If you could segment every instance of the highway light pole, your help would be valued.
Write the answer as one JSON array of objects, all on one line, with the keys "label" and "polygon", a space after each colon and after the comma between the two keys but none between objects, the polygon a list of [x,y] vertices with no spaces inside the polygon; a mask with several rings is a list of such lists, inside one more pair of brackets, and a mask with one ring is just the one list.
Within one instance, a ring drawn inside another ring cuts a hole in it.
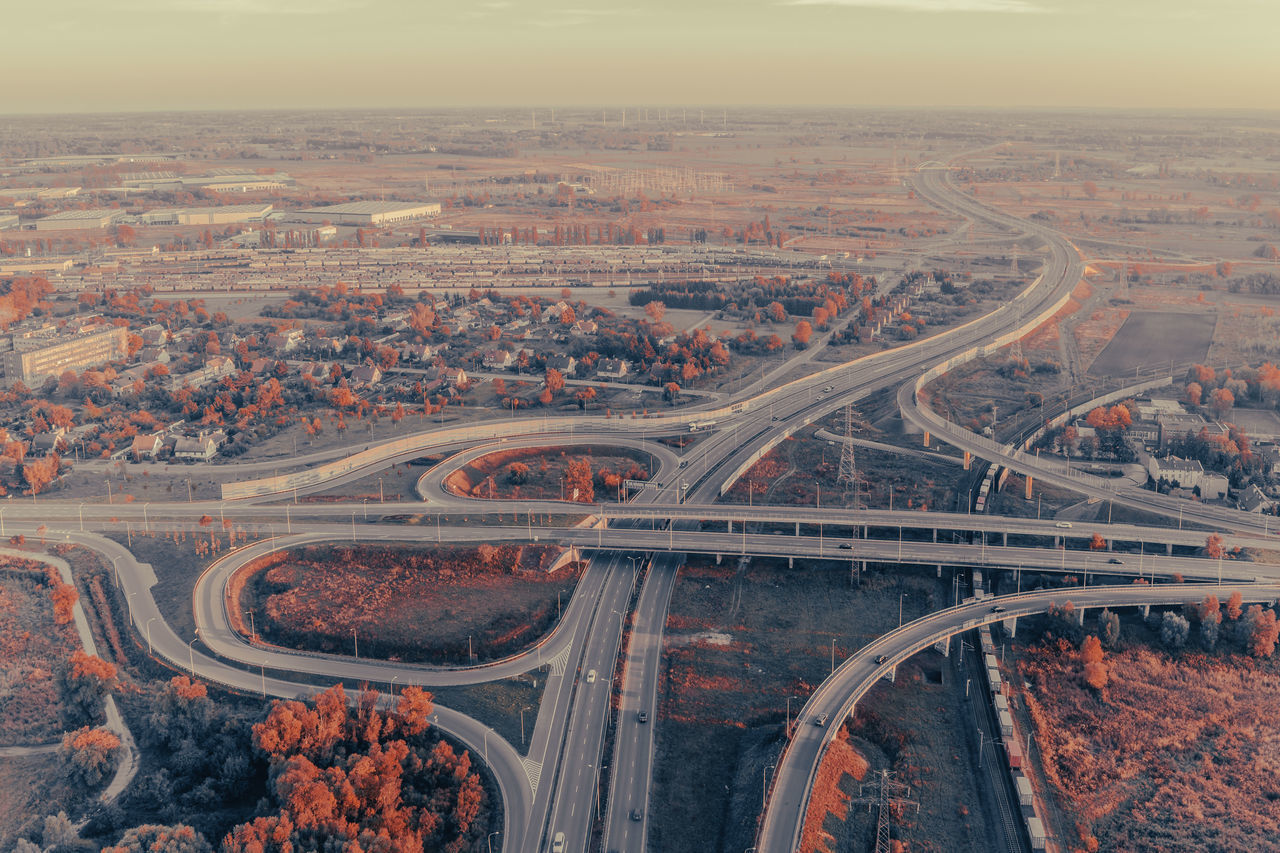
[{"label": "highway light pole", "polygon": [[189,643],[189,662],[191,675],[195,677],[193,650],[193,644],[198,637],[198,628],[196,631],[196,635]]},{"label": "highway light pole", "polygon": [[526,706],[521,708],[520,714],[521,726],[521,740],[522,748],[525,744],[525,734],[524,713],[529,710],[532,710],[532,706]]},{"label": "highway light pole", "polygon": [[762,812],[767,804],[767,779],[769,771],[776,769],[776,763],[765,767],[762,772]]},{"label": "highway light pole", "polygon": [[500,830],[489,833],[487,839],[487,843],[488,853],[492,853],[492,838],[497,835],[501,835],[501,830]]},{"label": "highway light pole", "polygon": [[146,624],[146,628],[148,647],[148,655],[150,656],[152,653],[151,622],[155,621],[157,617],[150,617]]}]

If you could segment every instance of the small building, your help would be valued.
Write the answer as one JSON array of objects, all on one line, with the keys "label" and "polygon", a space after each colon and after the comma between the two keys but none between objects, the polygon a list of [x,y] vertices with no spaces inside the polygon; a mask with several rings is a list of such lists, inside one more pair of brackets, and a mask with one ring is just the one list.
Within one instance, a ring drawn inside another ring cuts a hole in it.
[{"label": "small building", "polygon": [[554,369],[564,375],[571,374],[576,370],[578,362],[574,356],[563,354],[558,354],[547,357],[546,362],[547,369]]},{"label": "small building", "polygon": [[179,460],[202,461],[208,461],[217,453],[218,445],[212,437],[208,435],[193,437],[179,437],[175,443],[173,453],[174,458]]},{"label": "small building", "polygon": [[1250,484],[1241,493],[1237,501],[1238,508],[1243,511],[1253,513],[1271,512],[1276,504],[1255,484]]},{"label": "small building", "polygon": [[599,363],[597,370],[597,375],[603,378],[612,379],[621,379],[627,376],[629,372],[630,366],[628,360],[611,358],[609,359],[602,359]]},{"label": "small building", "polygon": [[455,387],[465,384],[470,380],[462,368],[450,367],[446,367],[441,372],[440,378],[445,384]]},{"label": "small building", "polygon": [[367,364],[362,364],[352,369],[351,374],[351,383],[359,387],[369,387],[377,384],[383,379],[383,374],[381,370],[377,365]]},{"label": "small building", "polygon": [[131,443],[130,452],[135,460],[148,459],[154,459],[164,445],[160,435],[153,434],[151,435],[136,435]]},{"label": "small building", "polygon": [[486,351],[483,358],[483,366],[487,369],[505,369],[511,366],[514,362],[514,357],[511,352],[499,349],[492,349]]},{"label": "small building", "polygon": [[278,352],[285,353],[292,352],[300,346],[304,337],[304,333],[300,328],[283,332],[267,334],[266,344]]}]

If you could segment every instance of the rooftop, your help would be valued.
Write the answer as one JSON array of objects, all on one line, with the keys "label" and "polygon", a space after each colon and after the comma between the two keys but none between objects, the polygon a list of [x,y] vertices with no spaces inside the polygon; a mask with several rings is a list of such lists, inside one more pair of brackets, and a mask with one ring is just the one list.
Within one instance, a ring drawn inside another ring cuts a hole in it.
[{"label": "rooftop", "polygon": [[396,202],[374,201],[360,201],[307,209],[300,212],[309,213],[366,214],[388,213],[425,207],[432,205],[436,202]]}]

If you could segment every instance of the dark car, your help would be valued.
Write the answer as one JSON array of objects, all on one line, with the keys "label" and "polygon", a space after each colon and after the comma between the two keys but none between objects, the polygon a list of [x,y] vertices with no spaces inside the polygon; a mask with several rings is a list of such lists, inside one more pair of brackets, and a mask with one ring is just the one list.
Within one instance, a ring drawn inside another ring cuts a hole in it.
[{"label": "dark car", "polygon": [[847,550],[851,550],[853,546],[849,543],[845,543],[838,546],[839,549]]},{"label": "dark car", "polygon": [[878,665],[882,665],[887,662],[888,658],[887,655],[882,654],[876,657],[875,662]]},{"label": "dark car", "polygon": [[1001,613],[1006,611],[1005,607],[1001,605],[997,605],[991,608],[991,612],[996,613]]},{"label": "dark car", "polygon": [[648,720],[648,715],[646,711],[639,711],[637,715],[637,721],[640,723],[646,723]]},{"label": "dark car", "polygon": [[641,821],[643,814],[640,809],[633,809],[630,813],[630,819],[633,821]]},{"label": "dark car", "polygon": [[1108,560],[1109,564],[1119,565],[1123,565],[1123,560],[1113,557]]}]

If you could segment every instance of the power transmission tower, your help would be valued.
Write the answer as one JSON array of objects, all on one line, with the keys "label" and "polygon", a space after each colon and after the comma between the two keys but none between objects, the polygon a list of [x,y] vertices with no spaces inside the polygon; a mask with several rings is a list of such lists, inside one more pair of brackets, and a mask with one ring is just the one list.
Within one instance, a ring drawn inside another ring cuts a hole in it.
[{"label": "power transmission tower", "polygon": [[[891,773],[886,769],[882,769],[875,783],[865,784],[860,787],[860,797],[849,801],[853,804],[866,804],[869,809],[874,806],[878,807],[876,842],[876,853],[889,853],[891,846],[890,820],[892,807],[915,806],[917,815],[919,811],[919,803],[908,799],[911,793],[909,786],[891,779]],[[868,787],[877,789],[871,795],[866,794]]]},{"label": "power transmission tower", "polygon": [[861,480],[857,472],[853,438],[853,406],[849,403],[845,408],[845,416],[844,439],[842,443],[838,469],[837,484],[854,490],[854,508],[857,509]]},{"label": "power transmission tower", "polygon": [[1018,246],[1015,244],[1012,249],[1011,273],[1015,276],[1019,274],[1018,261]]}]

